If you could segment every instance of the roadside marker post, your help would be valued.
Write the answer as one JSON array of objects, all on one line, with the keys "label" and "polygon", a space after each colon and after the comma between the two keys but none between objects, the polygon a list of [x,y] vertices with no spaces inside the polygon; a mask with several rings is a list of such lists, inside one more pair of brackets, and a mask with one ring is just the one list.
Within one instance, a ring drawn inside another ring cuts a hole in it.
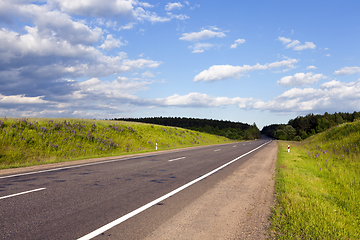
[{"label": "roadside marker post", "polygon": [[288,153],[290,153],[290,145],[288,145]]},{"label": "roadside marker post", "polygon": [[158,144],[156,142],[156,150],[158,150]]}]

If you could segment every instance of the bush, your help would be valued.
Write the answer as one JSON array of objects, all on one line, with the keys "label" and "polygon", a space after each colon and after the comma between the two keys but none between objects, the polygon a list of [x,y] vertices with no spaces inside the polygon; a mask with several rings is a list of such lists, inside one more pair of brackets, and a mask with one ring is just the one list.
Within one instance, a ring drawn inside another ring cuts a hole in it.
[{"label": "bush", "polygon": [[299,136],[295,136],[293,139],[293,141],[302,141],[301,137]]}]

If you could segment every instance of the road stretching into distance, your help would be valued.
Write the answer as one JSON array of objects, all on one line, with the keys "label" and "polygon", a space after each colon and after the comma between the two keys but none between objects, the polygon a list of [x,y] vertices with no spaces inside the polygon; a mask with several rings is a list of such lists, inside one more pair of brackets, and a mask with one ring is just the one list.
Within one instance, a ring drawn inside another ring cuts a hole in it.
[{"label": "road stretching into distance", "polygon": [[150,153],[146,155],[133,157],[129,156],[113,160],[31,172],[8,175],[0,175],[0,239],[111,239],[111,234],[115,232],[124,239],[141,239],[147,236],[161,224],[198,198],[218,182],[225,178],[245,162],[250,161],[254,154],[271,141],[267,139],[253,141],[200,147],[167,152]]}]

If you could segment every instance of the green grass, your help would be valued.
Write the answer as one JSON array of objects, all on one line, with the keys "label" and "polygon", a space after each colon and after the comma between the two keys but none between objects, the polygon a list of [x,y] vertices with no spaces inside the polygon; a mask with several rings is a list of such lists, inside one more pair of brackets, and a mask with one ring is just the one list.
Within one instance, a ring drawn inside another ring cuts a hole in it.
[{"label": "green grass", "polygon": [[[360,158],[359,154],[360,136],[360,121],[344,124],[328,130],[299,143],[293,142],[278,142],[279,148],[276,176],[276,184],[277,204],[273,209],[273,213],[271,217],[273,237],[277,239],[360,239]],[[287,152],[287,145],[291,145],[291,153]]]},{"label": "green grass", "polygon": [[91,120],[81,119],[18,119],[0,118],[0,169],[27,166],[88,158],[112,156],[151,151],[155,151],[156,143],[158,144],[158,150],[170,149],[213,144],[226,143],[231,143],[229,139],[222,137],[179,128],[137,123],[114,121]]}]

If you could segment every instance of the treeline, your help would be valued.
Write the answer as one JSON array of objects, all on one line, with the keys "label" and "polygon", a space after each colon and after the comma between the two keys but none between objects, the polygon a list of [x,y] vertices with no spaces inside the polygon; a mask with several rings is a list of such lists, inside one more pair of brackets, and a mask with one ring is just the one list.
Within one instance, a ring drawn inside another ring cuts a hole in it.
[{"label": "treeline", "polygon": [[127,121],[147,123],[168,126],[179,127],[192,130],[213,134],[226,137],[230,139],[237,140],[251,140],[260,138],[261,136],[260,130],[258,128],[255,123],[252,125],[246,124],[239,122],[235,122],[219,120],[207,119],[188,118],[172,117],[153,117],[149,118],[116,118],[111,120]]},{"label": "treeline", "polygon": [[360,112],[356,112],[350,113],[338,113],[330,114],[326,112],[322,115],[309,114],[305,116],[300,116],[294,119],[289,120],[287,124],[275,124],[264,127],[261,131],[261,133],[274,138],[281,140],[295,140],[299,141],[307,138],[317,133],[319,133],[345,122],[352,122],[360,117]]}]

